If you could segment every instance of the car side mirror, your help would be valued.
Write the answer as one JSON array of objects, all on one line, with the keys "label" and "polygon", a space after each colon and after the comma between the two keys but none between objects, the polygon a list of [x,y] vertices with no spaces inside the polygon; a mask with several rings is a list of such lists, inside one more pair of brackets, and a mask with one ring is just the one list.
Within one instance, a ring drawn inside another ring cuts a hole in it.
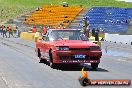
[{"label": "car side mirror", "polygon": [[42,40],[45,40],[46,39],[46,35],[43,35]]},{"label": "car side mirror", "polygon": [[44,35],[42,38],[44,41],[49,41],[49,37],[48,37]]}]

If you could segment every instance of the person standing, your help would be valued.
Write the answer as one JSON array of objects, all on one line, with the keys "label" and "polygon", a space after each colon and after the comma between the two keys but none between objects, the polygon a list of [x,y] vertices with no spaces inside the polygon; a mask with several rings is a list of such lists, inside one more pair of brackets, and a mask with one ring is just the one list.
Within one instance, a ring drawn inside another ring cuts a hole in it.
[{"label": "person standing", "polygon": [[43,34],[46,34],[47,30],[47,27],[45,25],[43,28]]},{"label": "person standing", "polygon": [[21,32],[18,26],[16,26],[16,31],[17,37],[20,37]]},{"label": "person standing", "polygon": [[92,32],[92,36],[96,37],[95,36],[95,29],[93,27]]},{"label": "person standing", "polygon": [[40,34],[41,33],[37,32],[35,34],[35,41],[36,43],[38,39]]},{"label": "person standing", "polygon": [[2,36],[2,27],[0,25],[0,32]]},{"label": "person standing", "polygon": [[99,41],[99,31],[98,28],[95,32],[95,41]]},{"label": "person standing", "polygon": [[6,31],[7,33],[7,30],[5,26],[4,25],[3,32],[3,38],[6,37],[7,39]]},{"label": "person standing", "polygon": [[14,36],[13,35],[13,31],[11,27],[10,25],[8,28],[9,35],[9,39],[11,34],[13,38]]},{"label": "person standing", "polygon": [[84,33],[89,39],[89,29],[90,31],[89,26],[89,22],[87,17],[84,17],[83,22],[84,20],[83,27]]},{"label": "person standing", "polygon": [[32,29],[32,33],[36,33],[37,31],[37,29],[35,25]]},{"label": "person standing", "polygon": [[1,35],[3,35],[4,24],[3,26],[2,24],[1,29]]}]

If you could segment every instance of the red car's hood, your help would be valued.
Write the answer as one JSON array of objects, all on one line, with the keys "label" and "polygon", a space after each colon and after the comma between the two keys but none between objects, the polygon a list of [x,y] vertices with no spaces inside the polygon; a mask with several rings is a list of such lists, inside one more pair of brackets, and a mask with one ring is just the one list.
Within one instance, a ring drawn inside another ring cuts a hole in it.
[{"label": "red car's hood", "polygon": [[75,47],[79,47],[77,48],[81,47],[79,48],[83,47],[96,46],[98,45],[89,41],[75,40],[61,40],[59,41],[53,41],[54,46],[64,46]]}]

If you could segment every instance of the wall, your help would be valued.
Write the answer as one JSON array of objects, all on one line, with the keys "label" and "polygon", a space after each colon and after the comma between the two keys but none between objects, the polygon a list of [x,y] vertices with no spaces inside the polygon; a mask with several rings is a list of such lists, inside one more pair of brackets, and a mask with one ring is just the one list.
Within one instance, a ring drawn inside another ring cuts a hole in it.
[{"label": "wall", "polygon": [[28,40],[31,40],[36,42],[38,39],[42,39],[42,38],[39,34],[36,41],[35,34],[36,33],[23,32],[21,32],[20,37],[20,38]]},{"label": "wall", "polygon": [[115,34],[111,34],[105,33],[105,40],[111,42],[120,43],[127,44],[131,45],[132,43],[132,35],[123,35]]}]

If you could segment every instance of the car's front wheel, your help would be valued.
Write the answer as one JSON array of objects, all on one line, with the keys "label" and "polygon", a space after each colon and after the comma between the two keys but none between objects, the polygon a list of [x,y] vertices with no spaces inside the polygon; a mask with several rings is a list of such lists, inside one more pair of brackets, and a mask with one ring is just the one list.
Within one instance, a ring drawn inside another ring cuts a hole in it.
[{"label": "car's front wheel", "polygon": [[49,53],[50,60],[49,61],[49,66],[52,68],[56,67],[56,65],[57,64],[53,63],[53,59],[52,50],[50,50]]},{"label": "car's front wheel", "polygon": [[96,70],[98,67],[99,63],[91,63],[91,66],[93,70]]}]

